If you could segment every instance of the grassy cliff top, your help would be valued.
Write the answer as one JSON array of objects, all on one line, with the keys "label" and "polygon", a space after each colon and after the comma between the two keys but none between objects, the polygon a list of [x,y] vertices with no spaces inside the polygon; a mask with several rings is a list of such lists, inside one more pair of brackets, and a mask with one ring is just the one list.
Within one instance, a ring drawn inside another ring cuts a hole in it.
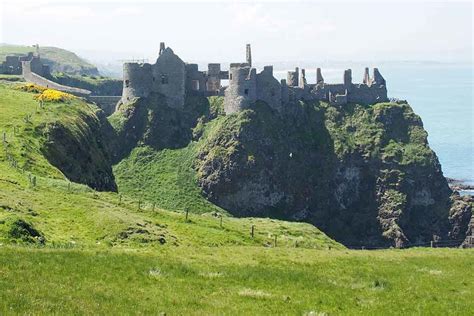
[{"label": "grassy cliff top", "polygon": [[[53,47],[40,47],[40,54],[44,63],[50,65],[53,72],[63,72],[73,74],[83,74],[98,75],[98,71],[95,66],[72,52],[61,48]],[[0,62],[4,61],[7,55],[15,55],[19,56],[28,54],[30,52],[36,52],[36,48],[32,46],[13,45],[3,44],[0,47]]]}]

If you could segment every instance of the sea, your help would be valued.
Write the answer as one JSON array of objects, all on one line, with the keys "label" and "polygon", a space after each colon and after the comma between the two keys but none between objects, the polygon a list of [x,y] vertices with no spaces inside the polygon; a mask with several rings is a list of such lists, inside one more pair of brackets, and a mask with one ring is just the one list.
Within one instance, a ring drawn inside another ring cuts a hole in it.
[{"label": "sea", "polygon": [[[446,177],[458,180],[467,185],[474,185],[474,123],[473,100],[473,65],[468,63],[413,62],[389,62],[376,64],[379,70],[386,80],[389,98],[396,98],[407,101],[421,118],[428,133],[429,146],[435,151],[441,163],[443,172]],[[326,62],[320,65],[326,83],[341,83],[344,69],[352,69],[353,83],[362,82],[365,65],[353,62],[339,63]],[[284,79],[289,69],[294,69],[283,63],[274,67],[274,76],[278,79]],[[315,83],[316,69],[309,64],[301,63],[305,69],[308,83]],[[463,192],[473,194],[474,192]]]}]

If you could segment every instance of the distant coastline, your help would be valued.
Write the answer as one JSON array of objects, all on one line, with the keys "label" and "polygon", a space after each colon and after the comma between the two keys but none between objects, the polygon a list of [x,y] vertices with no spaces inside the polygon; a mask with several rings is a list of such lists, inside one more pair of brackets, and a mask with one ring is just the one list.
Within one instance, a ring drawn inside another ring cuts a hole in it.
[{"label": "distant coastline", "polygon": [[468,195],[474,196],[474,185],[470,184],[463,180],[455,179],[447,177],[446,177],[448,184],[453,191],[458,191],[461,196]]}]

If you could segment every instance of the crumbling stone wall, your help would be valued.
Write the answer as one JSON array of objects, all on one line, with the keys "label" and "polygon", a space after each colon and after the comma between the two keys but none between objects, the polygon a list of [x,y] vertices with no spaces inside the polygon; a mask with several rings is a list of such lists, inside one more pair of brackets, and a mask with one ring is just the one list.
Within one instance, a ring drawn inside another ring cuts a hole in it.
[{"label": "crumbling stone wall", "polygon": [[49,66],[42,63],[39,56],[36,56],[31,52],[24,56],[6,56],[6,60],[0,65],[0,73],[16,75],[22,75],[22,62],[26,61],[30,61],[30,71],[44,77],[50,77],[50,70]]},{"label": "crumbling stone wall", "polygon": [[288,71],[287,76],[287,82],[288,86],[298,86],[299,84],[299,68],[297,67],[296,66],[295,71]]},{"label": "crumbling stone wall", "polygon": [[87,96],[91,94],[91,91],[83,89],[67,86],[62,85],[47,79],[31,71],[31,61],[22,61],[22,74],[25,80],[29,82],[49,88],[65,92],[80,96]]},{"label": "crumbling stone wall", "polygon": [[205,91],[206,91],[207,79],[203,72],[199,71],[197,64],[185,64],[186,76],[186,90],[187,94],[194,95],[199,95]]},{"label": "crumbling stone wall", "polygon": [[6,56],[6,60],[2,63],[2,73],[7,74],[15,75],[19,75],[22,74],[22,68],[19,56]]},{"label": "crumbling stone wall", "polygon": [[152,91],[157,92],[165,96],[168,106],[175,108],[182,108],[184,105],[186,91],[185,86],[186,76],[185,67],[185,63],[175,54],[171,48],[167,47],[161,54],[154,65],[152,65]]},{"label": "crumbling stone wall", "polygon": [[257,92],[257,99],[265,102],[269,105],[276,110],[281,110],[282,98],[282,91],[281,86],[277,79],[274,78],[273,73],[273,66],[265,66],[263,71],[257,75],[257,82],[256,86]]},{"label": "crumbling stone wall", "polygon": [[[197,64],[185,64],[170,48],[166,48],[164,43],[160,43],[159,57],[154,65],[130,63],[124,64],[124,84],[122,101],[126,102],[135,97],[147,97],[150,92],[157,92],[165,96],[169,106],[175,108],[181,108],[184,104],[185,95],[198,95],[202,96],[217,95],[225,95],[224,105],[226,113],[232,113],[249,107],[258,100],[264,101],[271,107],[277,110],[301,100],[309,101],[318,100],[329,102],[333,104],[343,105],[350,102],[362,104],[371,104],[388,101],[386,82],[376,67],[371,78],[366,67],[362,83],[356,84],[352,83],[352,71],[348,69],[344,71],[342,83],[334,84],[325,83],[320,67],[316,71],[316,84],[307,83],[305,70],[296,67],[294,71],[288,71],[287,80],[279,82],[273,77],[273,66],[266,66],[258,75],[252,65],[252,58],[250,44],[246,45],[246,61],[242,63],[230,63],[230,71],[223,71],[219,63],[209,63],[207,71],[199,71]],[[224,79],[229,79],[229,87],[222,87],[220,82]]]}]

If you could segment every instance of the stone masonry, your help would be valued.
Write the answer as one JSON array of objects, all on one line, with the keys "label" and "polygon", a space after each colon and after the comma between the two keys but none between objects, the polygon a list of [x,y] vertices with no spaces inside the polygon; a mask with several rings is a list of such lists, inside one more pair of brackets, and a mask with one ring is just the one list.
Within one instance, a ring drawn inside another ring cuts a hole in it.
[{"label": "stone masonry", "polygon": [[[287,79],[280,82],[273,77],[273,66],[267,66],[259,73],[252,66],[252,57],[250,43],[246,47],[246,61],[242,63],[231,63],[228,71],[222,71],[220,63],[209,63],[207,71],[200,71],[197,64],[187,64],[176,55],[171,48],[166,47],[164,43],[160,43],[159,55],[155,64],[141,63],[124,63],[124,74],[123,92],[121,102],[126,103],[138,97],[146,97],[153,92],[160,93],[166,98],[168,106],[182,109],[186,95],[198,95],[203,96],[224,95],[224,110],[228,114],[249,108],[259,100],[266,102],[269,106],[278,111],[298,101],[306,101],[319,100],[338,105],[343,105],[348,103],[371,104],[388,101],[386,83],[378,69],[374,67],[372,76],[369,75],[369,68],[365,69],[362,83],[352,83],[352,70],[345,70],[343,76],[343,82],[339,84],[331,84],[325,83],[320,67],[316,71],[316,83],[312,84],[306,82],[306,71],[297,67],[292,71],[288,72]],[[221,80],[229,79],[229,84],[226,88],[221,85]]]}]

